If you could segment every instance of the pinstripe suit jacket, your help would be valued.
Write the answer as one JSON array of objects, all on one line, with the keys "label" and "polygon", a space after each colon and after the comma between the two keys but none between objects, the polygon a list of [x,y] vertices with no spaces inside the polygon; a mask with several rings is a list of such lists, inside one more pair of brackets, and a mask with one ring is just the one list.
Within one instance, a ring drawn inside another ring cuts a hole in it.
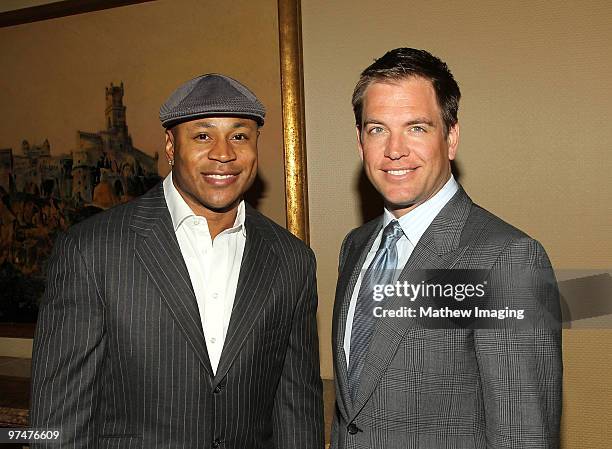
[{"label": "pinstripe suit jacket", "polygon": [[[554,327],[524,330],[496,329],[436,329],[406,325],[402,320],[382,319],[376,323],[354,403],[349,395],[346,361],[343,345],[349,302],[366,255],[382,225],[380,218],[350,232],[342,245],[333,321],[333,340],[336,395],[337,401],[332,433],[332,449],[481,449],[504,448],[529,449],[558,447],[561,410],[561,387],[562,367],[560,330]],[[489,273],[528,269],[533,275],[522,291],[524,301],[541,302],[559,318],[558,292],[546,253],[539,243],[473,203],[461,187],[435,219],[419,241],[399,277],[400,281],[411,281],[411,271],[427,268],[485,269]],[[510,280],[497,292],[499,304],[511,306],[516,293]],[[552,282],[543,281],[542,271],[552,276]]]},{"label": "pinstripe suit jacket", "polygon": [[246,213],[247,239],[229,329],[216,375],[212,374],[194,291],[172,227],[161,184],[137,200],[97,215],[77,225],[58,238],[50,262],[47,290],[42,303],[34,342],[31,411],[32,427],[62,429],[62,448],[237,448],[323,448],[322,387],[320,378],[316,321],[317,303],[314,254],[301,241],[248,206]]}]

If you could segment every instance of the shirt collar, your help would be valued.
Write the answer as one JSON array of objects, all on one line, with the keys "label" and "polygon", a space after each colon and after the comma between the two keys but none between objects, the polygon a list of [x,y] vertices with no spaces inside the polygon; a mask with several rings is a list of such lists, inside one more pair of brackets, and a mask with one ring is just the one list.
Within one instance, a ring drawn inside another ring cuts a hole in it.
[{"label": "shirt collar", "polygon": [[[455,194],[459,186],[452,174],[445,184],[433,197],[421,204],[398,219],[398,221],[406,236],[413,246],[416,246],[419,240],[441,210]],[[383,228],[396,217],[385,207],[384,216],[384,224]]]},{"label": "shirt collar", "polygon": [[[191,217],[196,217],[196,215],[185,201],[176,188],[172,180],[172,170],[163,181],[163,188],[165,198],[171,217],[175,233],[185,221],[187,219]],[[246,230],[245,221],[246,213],[243,199],[238,205],[237,212],[233,227],[223,231],[223,233],[231,233],[241,231],[246,237]],[[203,216],[202,219],[206,220]]]}]

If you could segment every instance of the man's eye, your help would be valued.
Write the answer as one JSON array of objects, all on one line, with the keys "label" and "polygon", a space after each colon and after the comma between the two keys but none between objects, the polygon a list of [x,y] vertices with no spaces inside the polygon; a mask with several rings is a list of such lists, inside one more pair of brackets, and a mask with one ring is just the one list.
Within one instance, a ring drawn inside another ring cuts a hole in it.
[{"label": "man's eye", "polygon": [[376,126],[371,128],[368,131],[369,134],[378,134],[383,132],[384,130],[382,127]]},{"label": "man's eye", "polygon": [[426,132],[425,128],[424,128],[421,126],[415,125],[410,128],[410,131],[417,133],[422,133]]},{"label": "man's eye", "polygon": [[207,134],[203,133],[199,133],[196,137],[196,139],[201,140],[209,140],[210,138]]},{"label": "man's eye", "polygon": [[249,137],[245,134],[237,134],[232,137],[232,140],[247,140],[248,138]]}]

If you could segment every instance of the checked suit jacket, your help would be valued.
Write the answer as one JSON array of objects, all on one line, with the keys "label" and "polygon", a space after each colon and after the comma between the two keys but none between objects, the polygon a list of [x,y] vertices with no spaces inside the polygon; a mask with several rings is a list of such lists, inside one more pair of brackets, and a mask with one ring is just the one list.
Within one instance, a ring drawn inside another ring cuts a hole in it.
[{"label": "checked suit jacket", "polygon": [[[354,400],[349,395],[346,360],[343,345],[350,298],[367,254],[384,222],[381,217],[349,232],[341,248],[332,332],[335,374],[336,406],[332,432],[332,449],[521,449],[558,448],[561,411],[562,358],[560,326],[536,326],[527,329],[439,328],[411,325],[401,319],[378,319],[372,336]],[[509,277],[499,276],[494,299],[502,306],[511,306],[520,295],[522,304],[531,303],[544,308],[558,320],[559,314],[558,290],[547,255],[539,243],[472,202],[460,187],[424,233],[399,276],[399,280],[410,282],[414,273],[422,269],[478,269],[490,273],[508,273]],[[519,285],[515,273],[531,273],[526,285]],[[394,298],[388,307],[411,305]]]},{"label": "checked suit jacket", "polygon": [[34,343],[31,406],[31,427],[61,430],[61,443],[33,445],[37,447],[178,449],[225,448],[230,449],[323,448],[322,384],[320,379],[316,320],[317,301],[314,257],[312,251],[291,234],[247,205],[245,222],[247,237],[230,324],[216,375],[211,368],[194,291],[175,235],[161,184],[140,198],[97,215],[77,225],[58,238],[50,261],[47,290],[42,302]]}]

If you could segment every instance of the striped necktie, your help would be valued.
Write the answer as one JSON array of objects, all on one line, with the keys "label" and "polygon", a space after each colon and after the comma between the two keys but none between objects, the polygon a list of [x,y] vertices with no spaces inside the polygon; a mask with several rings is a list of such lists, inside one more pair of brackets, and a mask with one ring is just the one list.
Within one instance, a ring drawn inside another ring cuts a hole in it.
[{"label": "striped necktie", "polygon": [[372,261],[363,276],[358,296],[352,325],[348,374],[349,389],[354,400],[358,385],[359,379],[365,360],[370,340],[376,324],[376,318],[373,313],[373,308],[382,304],[373,299],[374,285],[381,285],[390,284],[394,281],[398,258],[396,243],[404,234],[398,220],[392,220],[384,229],[380,245]]}]

